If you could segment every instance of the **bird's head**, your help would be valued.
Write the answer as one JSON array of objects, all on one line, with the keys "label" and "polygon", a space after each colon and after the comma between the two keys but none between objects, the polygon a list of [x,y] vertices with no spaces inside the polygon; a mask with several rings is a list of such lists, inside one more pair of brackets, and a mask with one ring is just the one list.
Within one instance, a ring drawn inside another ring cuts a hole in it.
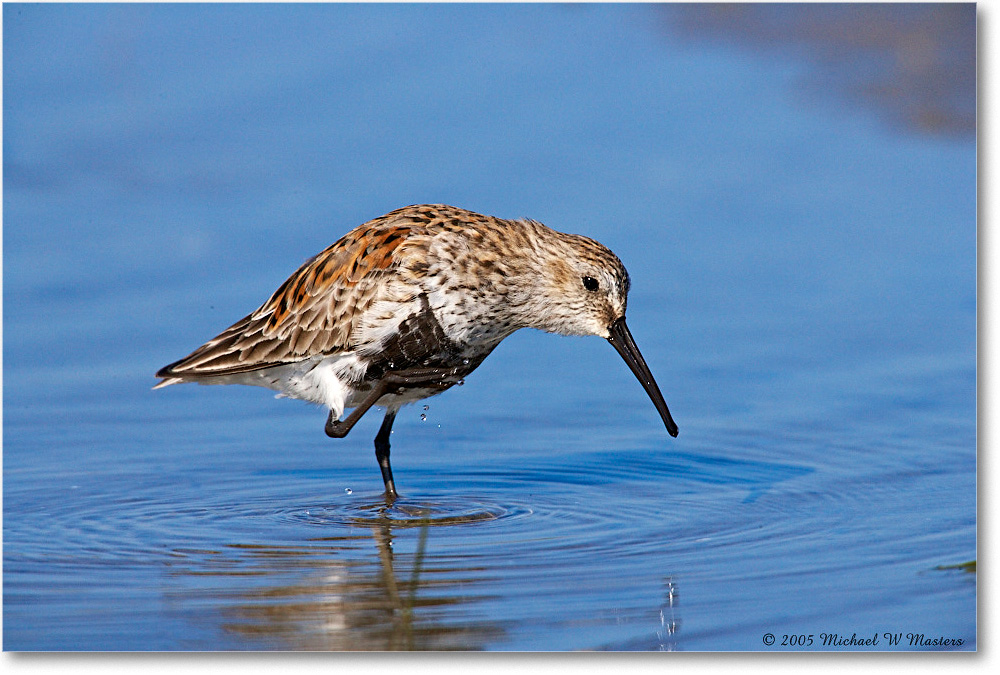
[{"label": "bird's head", "polygon": [[556,237],[549,239],[541,263],[542,284],[539,289],[539,297],[533,298],[534,313],[532,326],[543,330],[568,335],[596,335],[607,339],[619,353],[642,385],[656,407],[670,435],[677,436],[678,431],[660,391],[626,324],[625,317],[630,280],[626,269],[614,253],[598,242],[583,236],[556,233]]}]

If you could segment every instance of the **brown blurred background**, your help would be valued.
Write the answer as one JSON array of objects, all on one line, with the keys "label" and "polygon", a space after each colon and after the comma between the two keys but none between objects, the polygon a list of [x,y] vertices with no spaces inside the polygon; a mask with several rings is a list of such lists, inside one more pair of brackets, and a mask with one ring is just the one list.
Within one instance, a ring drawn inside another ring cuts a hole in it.
[{"label": "brown blurred background", "polygon": [[670,30],[682,38],[730,42],[749,49],[776,54],[791,52],[812,64],[799,89],[806,104],[814,97],[835,97],[846,103],[871,107],[893,124],[912,131],[937,134],[975,134],[976,121],[976,4],[776,4],[695,4],[664,7],[663,12],[673,12]]}]

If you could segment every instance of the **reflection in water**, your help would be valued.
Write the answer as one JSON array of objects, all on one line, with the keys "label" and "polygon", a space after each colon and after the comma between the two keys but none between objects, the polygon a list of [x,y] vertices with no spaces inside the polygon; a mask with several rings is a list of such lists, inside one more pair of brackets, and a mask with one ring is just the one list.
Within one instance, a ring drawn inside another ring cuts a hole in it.
[{"label": "reflection in water", "polygon": [[[411,510],[398,522],[389,505],[384,505],[378,518],[373,518],[369,537],[365,535],[313,539],[314,546],[230,545],[224,555],[212,556],[179,574],[209,576],[260,575],[265,583],[251,590],[245,586],[234,592],[230,583],[220,584],[217,601],[223,608],[222,629],[245,640],[249,649],[270,643],[279,648],[303,650],[478,650],[504,636],[499,626],[478,620],[462,621],[455,607],[476,601],[459,593],[463,585],[483,581],[475,576],[476,570],[442,565],[426,555],[433,526],[452,525],[455,521],[435,522],[428,511],[422,519]],[[415,552],[395,560],[393,528],[420,528]],[[374,542],[375,555],[359,561],[357,544],[363,541]],[[273,585],[273,580],[291,575],[296,579]]]},{"label": "reflection in water", "polygon": [[807,57],[814,66],[805,83],[811,94],[833,93],[852,103],[877,108],[894,123],[914,132],[941,134],[975,134],[976,119],[976,7],[973,3],[937,4],[782,4],[694,4],[666,8],[677,21],[669,24],[681,35],[703,39],[722,39],[759,50],[792,50]]},{"label": "reflection in water", "polygon": [[[213,526],[233,542],[227,523],[236,524],[264,544],[233,543],[214,551],[173,548],[182,589],[170,595],[176,607],[209,606],[223,630],[245,648],[315,650],[394,650],[503,649],[512,639],[521,649],[559,643],[560,648],[666,651],[679,649],[678,568],[685,556],[750,544],[780,540],[792,523],[799,538],[839,521],[842,502],[853,508],[865,503],[854,495],[819,509],[804,508],[793,496],[774,497],[780,486],[812,475],[812,469],[774,462],[746,461],[680,452],[648,455],[639,481],[627,450],[519,461],[517,466],[493,465],[455,476],[455,485],[436,477],[441,496],[392,500],[356,494],[315,506],[269,496],[248,502],[220,492],[224,502],[211,510]],[[562,635],[558,643],[534,642],[534,635]],[[809,522],[784,517],[802,511],[814,514]],[[495,619],[498,601],[509,607],[502,621]],[[472,496],[462,494],[459,484],[472,483]],[[557,606],[555,617],[545,612]]]}]

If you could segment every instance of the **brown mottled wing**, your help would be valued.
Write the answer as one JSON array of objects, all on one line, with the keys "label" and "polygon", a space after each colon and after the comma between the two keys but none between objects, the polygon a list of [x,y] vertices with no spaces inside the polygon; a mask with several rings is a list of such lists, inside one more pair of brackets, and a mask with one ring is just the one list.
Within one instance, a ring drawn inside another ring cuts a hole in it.
[{"label": "brown mottled wing", "polygon": [[373,221],[354,230],[306,263],[282,284],[262,306],[187,356],[157,371],[156,377],[186,379],[236,374],[298,361],[320,354],[332,354],[353,349],[351,338],[363,313],[377,298],[381,280],[401,264],[398,253],[413,229],[403,224],[384,223],[380,226]]}]

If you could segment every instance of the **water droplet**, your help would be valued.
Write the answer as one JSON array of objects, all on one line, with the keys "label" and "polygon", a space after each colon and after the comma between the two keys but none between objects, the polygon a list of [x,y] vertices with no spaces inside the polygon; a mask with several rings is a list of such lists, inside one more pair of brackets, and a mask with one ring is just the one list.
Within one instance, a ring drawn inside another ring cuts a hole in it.
[{"label": "water droplet", "polygon": [[460,379],[456,384],[459,386],[463,386],[465,383],[464,379]]},{"label": "water droplet", "polygon": [[429,405],[424,405],[423,408],[424,412],[425,411],[429,410]]},{"label": "water droplet", "polygon": [[353,493],[353,490],[350,488],[345,488],[345,493],[349,495]]},{"label": "water droplet", "polygon": [[427,415],[423,413],[421,413],[420,417],[421,421],[425,422],[427,419]]},{"label": "water droplet", "polygon": [[462,360],[462,364],[465,365],[469,365],[471,359],[465,358]]}]

